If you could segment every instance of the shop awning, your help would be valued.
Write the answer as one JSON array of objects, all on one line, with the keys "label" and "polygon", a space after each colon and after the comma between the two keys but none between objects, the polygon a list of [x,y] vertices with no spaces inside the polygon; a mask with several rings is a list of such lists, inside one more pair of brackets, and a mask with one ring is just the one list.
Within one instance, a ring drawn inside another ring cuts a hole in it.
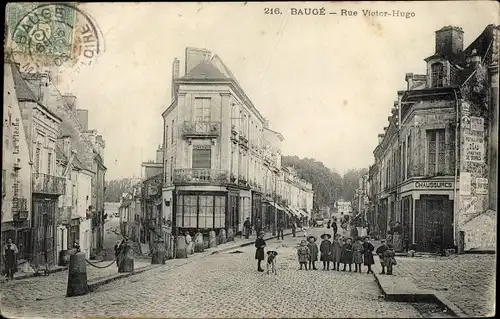
[{"label": "shop awning", "polygon": [[305,217],[308,217],[310,215],[303,209],[299,210],[301,211],[301,213],[305,214]]},{"label": "shop awning", "polygon": [[285,209],[281,206],[279,204],[275,203],[275,205],[279,211],[280,210],[285,211]]},{"label": "shop awning", "polygon": [[297,217],[301,217],[301,214],[292,207],[290,205],[289,207],[288,205],[287,210]]}]

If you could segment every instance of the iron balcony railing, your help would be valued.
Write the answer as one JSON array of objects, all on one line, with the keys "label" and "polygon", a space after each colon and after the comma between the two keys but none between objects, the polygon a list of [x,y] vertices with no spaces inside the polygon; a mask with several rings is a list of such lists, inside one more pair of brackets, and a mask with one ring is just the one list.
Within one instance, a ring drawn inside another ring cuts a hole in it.
[{"label": "iron balcony railing", "polygon": [[229,175],[227,171],[218,169],[195,169],[189,168],[187,169],[174,169],[174,175],[173,182],[176,183],[224,183],[229,182]]},{"label": "iron balcony railing", "polygon": [[220,128],[221,126],[219,121],[185,121],[181,128],[183,137],[218,137],[220,134]]},{"label": "iron balcony railing", "polygon": [[57,195],[62,195],[66,193],[66,181],[64,178],[46,174],[38,173],[33,173],[32,181],[33,187],[33,193],[37,193]]}]

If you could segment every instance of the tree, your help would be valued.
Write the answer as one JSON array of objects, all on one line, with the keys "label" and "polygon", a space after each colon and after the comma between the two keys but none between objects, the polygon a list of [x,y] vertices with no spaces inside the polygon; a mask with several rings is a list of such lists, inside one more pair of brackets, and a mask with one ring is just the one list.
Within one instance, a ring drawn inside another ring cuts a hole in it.
[{"label": "tree", "polygon": [[345,201],[350,201],[355,197],[356,190],[359,186],[359,179],[364,175],[368,173],[368,169],[362,168],[364,169],[351,169],[347,171],[344,175],[342,179],[342,189],[341,196]]},{"label": "tree", "polygon": [[106,187],[104,202],[119,202],[122,194],[125,192],[133,192],[133,185],[134,179],[130,178],[122,178],[124,179],[105,181],[105,189]]}]

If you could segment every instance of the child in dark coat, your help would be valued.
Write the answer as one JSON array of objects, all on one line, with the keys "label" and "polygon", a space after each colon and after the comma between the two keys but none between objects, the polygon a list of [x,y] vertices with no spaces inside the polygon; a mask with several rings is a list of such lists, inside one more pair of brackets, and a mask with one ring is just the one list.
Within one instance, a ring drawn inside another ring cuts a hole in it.
[{"label": "child in dark coat", "polygon": [[380,263],[382,268],[382,272],[379,274],[385,274],[385,270],[384,253],[386,252],[388,248],[387,244],[385,240],[383,240],[381,241],[382,245],[377,248],[376,253],[379,257]]},{"label": "child in dark coat", "polygon": [[363,247],[364,266],[365,265],[368,267],[367,274],[372,273],[373,273],[371,267],[374,263],[373,253],[374,247],[369,241],[369,237],[368,236],[364,238]]},{"label": "child in dark coat", "polygon": [[349,267],[349,271],[352,271],[352,263],[353,253],[352,244],[352,240],[351,238],[347,238],[346,242],[343,246],[342,255],[342,262],[344,265],[343,270],[341,271],[346,271],[346,266],[348,263]]},{"label": "child in dark coat", "polygon": [[316,243],[315,243],[317,239],[313,236],[312,235],[308,237],[308,245],[307,245],[309,249],[309,269],[317,270],[315,263],[318,259],[318,247]]},{"label": "child in dark coat", "polygon": [[310,253],[306,240],[302,240],[300,245],[297,251],[298,260],[300,265],[300,271],[304,265],[306,271],[307,269],[307,264],[309,260]]},{"label": "child in dark coat", "polygon": [[[327,234],[323,234],[322,236],[321,234],[321,239],[323,239],[320,246],[321,258],[322,263],[323,261],[323,270],[329,270],[329,265],[330,261],[333,261],[333,257],[332,255],[333,251],[333,247],[331,242],[330,241],[331,235]],[[335,264],[333,267],[335,268]]]},{"label": "child in dark coat", "polygon": [[255,242],[256,253],[255,254],[255,259],[258,260],[258,271],[260,272],[264,272],[263,268],[261,267],[261,263],[263,259],[264,261],[264,249],[266,245],[266,244],[263,238],[264,234],[265,233],[258,233],[257,238]]},{"label": "child in dark coat", "polygon": [[363,249],[362,243],[360,237],[358,237],[353,245],[353,262],[355,265],[355,272],[357,272],[361,273],[361,266],[363,262],[363,253],[362,255]]},{"label": "child in dark coat", "polygon": [[393,244],[389,244],[386,251],[384,253],[384,263],[387,269],[387,275],[392,275],[393,273],[393,265],[396,265],[395,257],[395,253]]}]

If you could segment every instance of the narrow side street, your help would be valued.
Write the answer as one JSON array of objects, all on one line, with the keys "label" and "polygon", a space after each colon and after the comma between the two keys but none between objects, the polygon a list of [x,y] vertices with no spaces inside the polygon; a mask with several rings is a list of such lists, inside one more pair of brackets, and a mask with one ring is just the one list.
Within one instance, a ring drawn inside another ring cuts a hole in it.
[{"label": "narrow side street", "polygon": [[[304,238],[287,236],[284,241],[269,240],[266,247],[279,251],[277,266],[279,273],[275,276],[257,272],[253,246],[237,249],[238,253],[226,252],[191,262],[181,267],[166,271],[165,266],[103,286],[93,293],[84,296],[71,298],[55,297],[39,301],[24,299],[17,299],[12,295],[6,295],[3,303],[8,305],[4,310],[4,314],[10,316],[69,316],[73,317],[96,316],[189,317],[310,317],[388,317],[420,317],[419,312],[409,304],[385,301],[379,298],[380,292],[373,276],[365,273],[355,273],[331,271],[299,271],[296,257],[296,245]],[[316,236],[321,235],[326,229],[318,228],[310,231]]]}]

